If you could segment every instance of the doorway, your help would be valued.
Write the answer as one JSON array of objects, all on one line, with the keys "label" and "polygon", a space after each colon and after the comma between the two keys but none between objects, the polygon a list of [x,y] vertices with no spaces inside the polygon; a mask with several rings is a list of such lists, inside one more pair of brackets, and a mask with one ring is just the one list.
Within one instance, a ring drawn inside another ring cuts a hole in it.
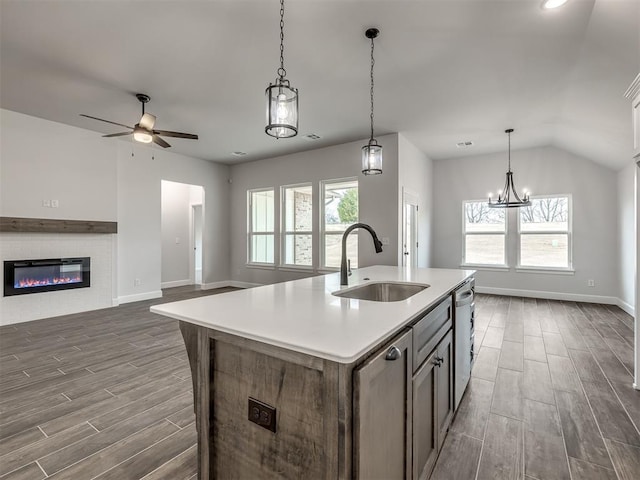
[{"label": "doorway", "polygon": [[204,190],[202,186],[162,180],[161,185],[161,234],[162,238],[161,249],[161,288],[167,288],[190,285],[201,285],[206,277],[206,272],[203,272],[206,256],[203,252],[205,222],[204,217],[205,213]]},{"label": "doorway", "polygon": [[403,189],[403,230],[402,253],[402,266],[416,268],[418,264],[418,196]]}]

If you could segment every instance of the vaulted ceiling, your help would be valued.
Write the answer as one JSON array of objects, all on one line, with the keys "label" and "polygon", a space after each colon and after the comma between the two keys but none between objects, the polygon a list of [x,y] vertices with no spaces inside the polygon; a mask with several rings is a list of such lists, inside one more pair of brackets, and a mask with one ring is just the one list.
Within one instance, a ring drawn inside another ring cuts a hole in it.
[{"label": "vaulted ceiling", "polygon": [[[276,78],[279,56],[279,4],[278,0],[0,0],[0,106],[7,109],[103,133],[119,132],[121,128],[81,117],[82,113],[130,125],[140,118],[140,105],[133,95],[139,91],[152,97],[146,109],[157,116],[156,128],[198,133],[200,141],[169,139],[173,151],[204,159],[228,163],[260,159],[369,137],[369,41],[363,31],[371,25],[382,30],[375,47],[376,136],[398,131],[435,160],[506,150],[505,128],[516,128],[512,138],[513,150],[551,144],[617,170],[631,159],[631,129],[630,102],[622,96],[640,70],[640,0],[573,0],[553,12],[540,9],[540,0],[285,0],[285,65],[291,84],[300,89],[300,136],[278,140],[264,134],[264,89]],[[460,150],[455,143],[472,140],[475,146]],[[303,136],[312,133],[322,138],[313,142]],[[248,153],[242,158],[232,156],[234,150]]]}]

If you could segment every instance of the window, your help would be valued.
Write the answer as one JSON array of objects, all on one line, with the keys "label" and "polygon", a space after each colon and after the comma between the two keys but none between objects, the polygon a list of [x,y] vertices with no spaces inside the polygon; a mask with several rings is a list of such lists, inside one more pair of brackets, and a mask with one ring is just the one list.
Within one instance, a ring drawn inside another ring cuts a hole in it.
[{"label": "window", "polygon": [[559,269],[571,269],[570,244],[570,197],[565,195],[531,198],[531,206],[519,208],[519,251],[518,267],[525,267]]},{"label": "window", "polygon": [[[339,268],[341,257],[341,242],[344,231],[351,225],[358,222],[358,179],[342,179],[322,182],[321,187],[322,202],[321,225],[322,230],[321,239],[321,263],[323,268]],[[349,235],[347,242],[347,255],[351,262],[352,268],[357,268],[358,254],[358,235]]]},{"label": "window", "polygon": [[505,266],[506,262],[505,240],[506,236],[506,213],[504,209],[490,208],[486,201],[464,201],[463,206],[463,233],[464,237],[463,248],[463,264]]},{"label": "window", "polygon": [[249,263],[268,264],[274,264],[274,189],[248,190],[248,257]]},{"label": "window", "polygon": [[282,234],[282,265],[312,266],[312,225],[313,215],[312,188],[310,184],[282,187]]}]

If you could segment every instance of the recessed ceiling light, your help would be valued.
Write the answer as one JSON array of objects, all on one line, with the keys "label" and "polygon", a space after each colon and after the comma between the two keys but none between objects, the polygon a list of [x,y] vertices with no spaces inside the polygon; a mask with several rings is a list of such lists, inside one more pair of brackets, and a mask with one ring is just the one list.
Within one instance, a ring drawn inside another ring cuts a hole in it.
[{"label": "recessed ceiling light", "polygon": [[559,7],[565,4],[568,0],[543,0],[542,4],[542,8],[545,9],[554,9]]},{"label": "recessed ceiling light", "polygon": [[248,154],[245,152],[239,151],[235,151],[231,153],[233,154],[231,155],[238,156],[244,156]]},{"label": "recessed ceiling light", "polygon": [[473,146],[475,144],[471,141],[466,141],[462,142],[459,142],[455,145],[459,148],[465,148]]}]

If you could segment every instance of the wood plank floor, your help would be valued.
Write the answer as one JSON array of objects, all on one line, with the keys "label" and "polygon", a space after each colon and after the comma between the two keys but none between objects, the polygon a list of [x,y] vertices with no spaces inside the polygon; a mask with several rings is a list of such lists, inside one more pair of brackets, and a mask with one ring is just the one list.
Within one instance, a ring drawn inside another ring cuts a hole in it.
[{"label": "wood plank floor", "polygon": [[453,422],[433,474],[432,479],[526,479],[553,480],[640,479],[640,392],[633,389],[633,319],[617,307],[603,305],[482,295],[478,295],[476,305],[476,348],[479,352],[469,387]]},{"label": "wood plank floor", "polygon": [[[196,291],[192,286],[166,290],[163,299],[0,328],[0,479],[188,479],[196,477],[196,441],[189,367],[176,321],[149,313],[149,305],[227,291]],[[614,306],[478,295],[476,333],[479,353],[470,384],[435,467],[433,478],[458,480],[494,478],[563,479],[640,479],[640,392],[632,390],[633,329],[632,318]]]}]

